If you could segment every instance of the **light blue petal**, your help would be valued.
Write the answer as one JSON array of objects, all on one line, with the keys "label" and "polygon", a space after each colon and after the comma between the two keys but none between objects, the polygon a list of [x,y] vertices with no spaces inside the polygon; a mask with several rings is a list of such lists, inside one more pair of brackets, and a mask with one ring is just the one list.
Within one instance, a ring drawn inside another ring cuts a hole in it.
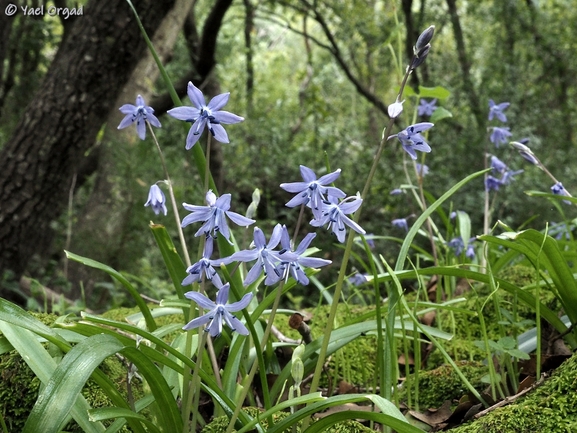
[{"label": "light blue petal", "polygon": [[300,164],[300,169],[301,175],[303,179],[307,184],[317,179],[316,175],[313,171],[313,170],[305,166],[301,165]]},{"label": "light blue petal", "polygon": [[190,122],[194,121],[199,118],[200,114],[200,110],[196,108],[187,106],[182,106],[180,107],[176,107],[167,111],[170,116],[176,118],[176,119]]},{"label": "light blue petal", "polygon": [[324,175],[320,178],[318,179],[318,183],[322,185],[327,185],[332,183],[340,176],[341,170],[342,169],[339,169],[331,173]]},{"label": "light blue petal", "polygon": [[260,263],[261,262],[256,262],[249,271],[243,283],[245,287],[255,282],[259,277],[262,271],[262,267]]},{"label": "light blue petal", "polygon": [[241,300],[227,305],[225,307],[226,310],[230,312],[236,312],[241,310],[247,307],[250,303],[253,297],[253,293],[246,293]]},{"label": "light blue petal", "polygon": [[208,125],[211,132],[216,140],[221,143],[229,143],[229,139],[227,134],[226,131],[222,125],[214,123],[209,123]]},{"label": "light blue petal", "polygon": [[193,291],[189,291],[184,294],[185,297],[197,303],[200,308],[207,310],[214,310],[217,306],[215,303],[203,294],[199,292]]},{"label": "light blue petal", "polygon": [[307,190],[309,184],[306,182],[291,182],[289,183],[284,183],[280,184],[280,187],[286,191],[292,193],[299,193],[304,191]]},{"label": "light blue petal", "polygon": [[229,283],[222,285],[217,294],[216,301],[217,306],[218,305],[224,305],[227,303],[229,295],[230,285]]},{"label": "light blue petal", "polygon": [[194,319],[187,324],[181,329],[185,330],[190,330],[201,326],[207,323],[211,320],[211,317],[209,313]]},{"label": "light blue petal", "polygon": [[192,82],[189,82],[187,88],[187,93],[191,102],[198,108],[202,108],[202,107],[206,106],[206,104],[204,96],[201,90],[196,87]]},{"label": "light blue petal", "polygon": [[231,113],[227,111],[219,111],[217,112],[213,112],[213,116],[217,122],[224,124],[234,124],[239,123],[245,120],[244,118],[235,114]]},{"label": "light blue petal", "polygon": [[225,312],[224,319],[227,325],[228,326],[234,331],[241,335],[249,335],[249,332],[245,325],[238,319],[234,316],[229,314],[226,314]]},{"label": "light blue petal", "polygon": [[220,94],[212,98],[207,107],[213,112],[214,116],[215,112],[219,110],[226,105],[229,99],[230,93],[228,92],[226,93]]},{"label": "light blue petal", "polygon": [[227,211],[226,214],[235,224],[240,226],[243,227],[247,227],[257,221],[254,220],[246,217],[239,214],[235,212],[229,211]]}]

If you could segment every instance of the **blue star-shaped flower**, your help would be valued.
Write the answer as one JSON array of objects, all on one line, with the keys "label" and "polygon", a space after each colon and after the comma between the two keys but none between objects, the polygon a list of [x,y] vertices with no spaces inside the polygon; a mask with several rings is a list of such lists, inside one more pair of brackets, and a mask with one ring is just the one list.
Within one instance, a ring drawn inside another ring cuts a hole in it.
[{"label": "blue star-shaped flower", "polygon": [[417,160],[416,150],[427,153],[431,152],[431,148],[425,140],[421,133],[433,127],[435,124],[428,122],[422,122],[410,126],[396,134],[387,138],[397,137],[401,143],[405,151],[410,155],[413,160]]},{"label": "blue star-shaped flower", "polygon": [[364,235],[366,232],[355,222],[345,215],[354,213],[360,206],[363,200],[358,197],[350,197],[340,202],[334,196],[329,196],[327,201],[323,202],[323,206],[322,215],[320,219],[311,220],[310,224],[315,227],[319,227],[327,225],[327,230],[332,230],[332,233],[335,234],[339,242],[343,243],[346,235],[345,228],[345,224],[357,232]]},{"label": "blue star-shaped flower", "polygon": [[512,134],[509,127],[493,127],[490,137],[490,141],[498,148],[500,145],[508,142],[508,139]]},{"label": "blue star-shaped flower", "polygon": [[406,232],[410,231],[409,230],[408,222],[407,218],[400,218],[396,219],[393,219],[391,223],[395,227],[403,229]]},{"label": "blue star-shaped flower", "polygon": [[212,282],[214,286],[220,289],[224,285],[214,266],[218,266],[225,260],[211,260],[210,257],[213,251],[213,239],[211,236],[207,236],[202,257],[198,262],[190,266],[186,271],[189,275],[180,283],[184,286],[189,285],[195,282],[200,282],[204,273],[206,279]]},{"label": "blue star-shaped flower", "polygon": [[218,198],[210,189],[206,195],[206,200],[207,206],[200,206],[183,203],[183,207],[192,213],[183,218],[181,226],[183,228],[192,223],[201,221],[205,222],[195,234],[195,236],[199,236],[203,234],[207,235],[211,233],[215,238],[219,231],[228,241],[230,238],[230,233],[226,218],[230,218],[234,223],[240,226],[247,227],[256,221],[245,217],[237,213],[230,211],[231,194],[225,194]]},{"label": "blue star-shaped flower", "polygon": [[228,262],[240,261],[245,262],[256,260],[256,262],[249,271],[245,278],[243,284],[247,286],[255,282],[263,271],[266,278],[264,284],[268,286],[279,282],[283,276],[283,269],[281,266],[282,261],[294,261],[298,259],[298,256],[291,252],[274,250],[281,240],[282,226],[278,223],[274,228],[270,239],[268,243],[261,229],[257,227],[254,228],[254,249],[250,249],[237,252],[228,258]]},{"label": "blue star-shaped flower", "polygon": [[165,216],[167,215],[166,200],[165,196],[163,192],[157,184],[153,184],[150,188],[147,201],[144,206],[151,206],[155,214],[158,215],[161,211]]},{"label": "blue star-shaped flower", "polygon": [[[332,261],[313,257],[307,257],[303,256],[312,241],[316,237],[316,233],[308,233],[293,253],[296,257],[291,261],[281,262],[281,267],[284,271],[285,277],[291,276],[298,282],[303,285],[308,285],[309,280],[301,267],[317,268],[331,264]],[[284,251],[293,252],[291,248],[291,242],[287,228],[283,224],[281,235],[281,245],[283,249],[281,254],[278,255],[284,260],[286,261]]]},{"label": "blue star-shaped flower", "polygon": [[507,117],[503,112],[510,104],[509,102],[505,102],[497,104],[491,99],[489,101],[489,111],[488,120],[493,120],[494,116],[502,122],[507,122]]},{"label": "blue star-shaped flower", "polygon": [[420,104],[417,108],[419,117],[420,116],[425,116],[430,117],[436,109],[437,108],[436,103],[437,103],[437,99],[436,98],[429,101],[425,99],[420,99]]},{"label": "blue star-shaped flower", "polygon": [[222,124],[235,124],[244,120],[244,118],[230,112],[221,110],[227,103],[229,99],[230,93],[226,93],[215,96],[207,105],[204,96],[201,90],[196,87],[192,82],[188,82],[187,94],[193,105],[193,107],[186,106],[173,108],[166,113],[177,119],[192,122],[186,141],[186,149],[189,150],[199,139],[206,126],[217,141],[224,143],[229,143],[228,135]]},{"label": "blue star-shaped flower", "polygon": [[199,327],[208,323],[208,326],[204,329],[213,337],[217,337],[222,333],[223,323],[227,325],[233,331],[235,331],[242,335],[248,335],[249,331],[243,323],[231,313],[245,309],[250,303],[254,294],[250,293],[243,296],[241,300],[227,305],[230,287],[229,282],[220,288],[216,297],[216,303],[212,301],[202,293],[192,291],[185,293],[185,297],[195,302],[202,308],[209,311],[201,316],[194,319],[184,326],[182,330],[190,330]]},{"label": "blue star-shaped flower", "polygon": [[161,127],[161,124],[158,119],[154,114],[154,109],[145,105],[145,101],[141,95],[138,95],[136,99],[136,105],[128,104],[123,105],[119,109],[122,113],[126,115],[122,120],[116,129],[122,129],[132,125],[135,121],[137,133],[140,139],[144,141],[146,134],[146,123],[147,121],[152,125],[156,127]]},{"label": "blue star-shaped flower", "polygon": [[305,205],[309,204],[316,219],[320,219],[322,216],[323,202],[330,196],[337,198],[343,198],[347,196],[343,191],[335,187],[327,186],[334,182],[340,175],[341,170],[339,169],[331,173],[321,176],[318,180],[315,173],[308,167],[301,165],[300,170],[304,182],[297,182],[283,183],[279,186],[286,191],[297,195],[285,204],[288,207],[295,207],[301,205]]},{"label": "blue star-shaped flower", "polygon": [[[561,182],[558,182],[552,186],[551,189],[552,193],[556,195],[571,197],[571,195],[564,187]],[[567,204],[571,204],[571,202],[567,200],[563,200],[563,202]]]}]

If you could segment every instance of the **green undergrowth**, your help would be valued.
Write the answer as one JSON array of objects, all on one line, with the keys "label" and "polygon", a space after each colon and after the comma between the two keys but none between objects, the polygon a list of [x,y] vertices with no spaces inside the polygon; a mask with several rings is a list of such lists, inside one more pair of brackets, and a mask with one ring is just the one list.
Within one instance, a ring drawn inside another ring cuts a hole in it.
[{"label": "green undergrowth", "polygon": [[[41,383],[18,353],[14,350],[0,355],[0,410],[10,432],[17,432],[21,431],[38,397]],[[117,357],[108,357],[100,366],[101,371],[111,379],[113,383],[120,384],[119,391],[126,399],[127,395],[126,385],[126,368]],[[111,406],[111,402],[94,381],[89,379],[81,392],[91,407],[96,408]],[[37,319],[50,327],[58,317],[53,314],[30,313]],[[132,394],[137,399],[143,397],[142,385],[135,379],[132,383]],[[81,433],[82,429],[72,420],[64,430],[70,433]],[[47,348],[62,356],[54,346]],[[120,432],[129,432],[125,428]]]},{"label": "green undergrowth", "polygon": [[[342,421],[330,427],[325,431],[329,433],[366,433],[375,431],[354,420],[348,420],[346,421]],[[226,432],[229,422],[228,416],[222,416],[216,418],[203,428],[202,433],[222,433]],[[279,412],[273,415],[273,422],[276,423],[286,418],[291,413],[287,412]],[[261,411],[258,409],[253,407],[249,407],[245,409],[247,413],[253,417],[257,417]],[[269,427],[267,419],[262,419],[261,424],[265,430]],[[301,422],[299,422],[296,427],[296,432],[301,432]]]},{"label": "green undergrowth", "polygon": [[561,365],[542,385],[518,400],[513,404],[495,410],[475,421],[450,430],[453,433],[533,433],[537,432],[558,433],[570,433],[577,432],[577,405],[575,399],[577,392],[577,354],[574,354],[571,358]]},{"label": "green undergrowth", "polygon": [[[420,371],[418,377],[413,374],[409,375],[404,382],[402,387],[399,392],[399,400],[405,402],[409,401],[409,392],[411,402],[415,402],[417,397],[415,389],[415,385],[418,379],[418,397],[420,409],[439,408],[446,400],[450,400],[454,405],[463,395],[467,395],[468,391],[452,366],[447,364],[428,371]],[[482,377],[488,372],[488,368],[481,363],[464,361],[459,361],[457,364],[465,376],[480,393],[487,388],[487,384],[481,381]]]}]

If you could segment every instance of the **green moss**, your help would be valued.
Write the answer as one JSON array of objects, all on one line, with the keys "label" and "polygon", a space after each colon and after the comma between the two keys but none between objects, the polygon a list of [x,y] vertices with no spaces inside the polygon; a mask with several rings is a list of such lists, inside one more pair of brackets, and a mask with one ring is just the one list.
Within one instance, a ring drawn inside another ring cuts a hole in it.
[{"label": "green moss", "polygon": [[[418,386],[419,390],[418,401],[420,408],[438,408],[447,400],[455,401],[459,399],[469,391],[464,386],[461,379],[451,365],[443,365],[433,370],[427,371],[419,371],[418,378]],[[460,361],[457,364],[465,376],[479,392],[488,386],[481,382],[481,378],[488,372],[488,368],[480,363],[475,363]],[[417,379],[416,375],[412,374],[407,377],[399,394],[401,401],[408,401],[408,393],[410,393],[412,407],[416,407],[416,402],[415,383]]]},{"label": "green moss", "polygon": [[[320,382],[320,387],[327,387],[329,383],[328,376],[330,376],[332,385],[337,386],[340,380],[362,387],[371,388],[375,386],[374,381],[375,377],[377,353],[376,348],[376,337],[372,335],[364,335],[355,339],[332,355],[326,372]],[[321,337],[327,325],[330,306],[323,305],[313,311],[313,317],[309,325],[314,339]],[[339,304],[336,317],[340,326],[375,309],[371,307],[362,307]],[[288,316],[276,315],[274,325],[287,337],[297,340],[302,339],[299,333],[288,326]]]},{"label": "green moss", "polygon": [[[326,432],[331,433],[366,433],[374,431],[354,420],[347,420],[336,424],[327,429]],[[222,416],[216,418],[202,429],[202,433],[222,433],[226,432],[228,426],[229,420],[227,416]],[[273,423],[277,423],[288,417],[291,414],[288,412],[279,412],[273,415]],[[261,412],[258,408],[249,407],[244,409],[250,416],[257,417]],[[267,419],[262,419],[261,424],[265,431],[268,429],[269,425]],[[301,422],[299,422],[296,431],[300,433],[301,431]]]},{"label": "green moss", "polygon": [[451,430],[451,433],[532,433],[536,432],[559,433],[571,433],[577,431],[577,404],[575,404],[575,395],[577,395],[577,353],[561,365],[545,383],[529,394],[510,405],[495,410],[475,421]]}]

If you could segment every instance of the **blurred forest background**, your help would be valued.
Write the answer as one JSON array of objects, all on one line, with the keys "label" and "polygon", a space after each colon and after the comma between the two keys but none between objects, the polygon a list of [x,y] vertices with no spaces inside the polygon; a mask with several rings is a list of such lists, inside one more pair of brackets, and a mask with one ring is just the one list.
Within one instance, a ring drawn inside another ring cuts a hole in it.
[{"label": "blurred forest background", "polygon": [[[512,103],[506,112],[513,139],[530,138],[529,146],[571,193],[577,184],[577,172],[574,168],[577,78],[577,9],[570,0],[350,0],[211,0],[134,1],[135,6],[182,98],[190,79],[208,95],[229,91],[232,95],[226,109],[247,118],[243,123],[227,128],[232,143],[213,147],[212,168],[220,193],[233,193],[233,210],[244,214],[255,188],[262,191],[257,224],[265,230],[277,222],[294,225],[299,212],[283,207],[290,196],[279,188],[280,183],[300,180],[299,163],[323,174],[326,166],[343,169],[337,185],[350,195],[363,188],[367,171],[388,118],[385,107],[393,101],[417,35],[431,24],[437,26],[429,57],[410,79],[411,88],[441,86],[449,92],[437,103],[453,115],[439,121],[428,135],[432,150],[424,161],[431,171],[424,179],[425,189],[437,198],[461,178],[483,168],[486,149],[523,173],[497,195],[493,223],[499,218],[516,229],[525,225],[543,230],[547,221],[561,221],[549,202],[523,193],[527,190],[549,191],[552,181],[504,145],[498,150],[488,141],[491,123],[487,119],[489,99]],[[9,1],[0,2],[0,294],[32,307],[47,297],[45,287],[97,310],[123,303],[123,294],[101,273],[65,261],[63,249],[96,259],[128,274],[146,294],[159,299],[173,291],[148,226],[150,220],[174,230],[173,216],[157,216],[144,206],[149,186],[163,177],[152,140],[140,141],[132,128],[118,132],[120,104],[133,103],[139,92],[156,111],[163,127],[156,131],[167,158],[178,201],[203,205],[205,191],[184,145],[188,126],[163,114],[173,106],[145,46],[129,6],[124,0],[13,2],[19,6],[44,7],[45,15],[4,14]],[[420,211],[409,193],[392,197],[390,191],[407,182],[405,167],[411,163],[395,139],[388,145],[360,222],[368,233],[402,238],[403,234],[391,221]],[[472,182],[453,197],[451,207],[471,214],[474,235],[482,232],[483,181]],[[321,231],[314,245],[322,247],[326,256],[338,261],[339,250],[329,232]],[[416,120],[416,97],[407,97],[398,127],[404,127]],[[46,11],[51,6],[82,8],[81,16],[50,16]],[[376,250],[393,261],[399,244],[378,240]],[[191,253],[197,249],[192,229],[188,231]]]}]

